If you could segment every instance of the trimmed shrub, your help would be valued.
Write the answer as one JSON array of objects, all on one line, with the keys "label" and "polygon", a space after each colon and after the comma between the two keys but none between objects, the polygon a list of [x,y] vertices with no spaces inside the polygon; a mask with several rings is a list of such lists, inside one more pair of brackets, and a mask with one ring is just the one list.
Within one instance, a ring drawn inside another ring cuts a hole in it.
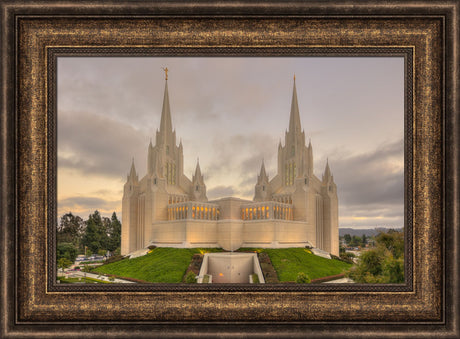
[{"label": "trimmed shrub", "polygon": [[310,283],[311,281],[311,280],[307,274],[303,272],[299,272],[296,279],[296,283]]},{"label": "trimmed shrub", "polygon": [[195,283],[197,282],[196,278],[196,274],[194,272],[190,271],[191,272],[187,273],[185,280],[186,283]]}]

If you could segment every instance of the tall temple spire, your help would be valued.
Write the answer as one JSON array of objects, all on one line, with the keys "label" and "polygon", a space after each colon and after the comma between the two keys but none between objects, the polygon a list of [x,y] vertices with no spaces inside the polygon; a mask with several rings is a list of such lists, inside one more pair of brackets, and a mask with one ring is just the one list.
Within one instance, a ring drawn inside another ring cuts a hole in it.
[{"label": "tall temple spire", "polygon": [[301,127],[299,110],[298,106],[297,93],[296,89],[295,74],[294,76],[294,82],[292,99],[290,116],[289,127],[289,132],[292,133],[292,132],[299,133],[301,132]]},{"label": "tall temple spire", "polygon": [[164,135],[168,133],[172,133],[172,125],[170,107],[168,90],[167,75],[167,69],[166,67],[165,72],[166,73],[165,84],[164,97],[162,110],[160,126],[160,132]]}]

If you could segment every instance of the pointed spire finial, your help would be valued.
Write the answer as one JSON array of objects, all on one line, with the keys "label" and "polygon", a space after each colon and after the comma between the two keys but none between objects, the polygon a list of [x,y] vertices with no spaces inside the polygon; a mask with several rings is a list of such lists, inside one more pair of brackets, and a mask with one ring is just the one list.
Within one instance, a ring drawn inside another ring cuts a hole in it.
[{"label": "pointed spire finial", "polygon": [[164,70],[165,74],[165,79],[167,82],[168,78],[168,68],[167,67],[165,68],[161,68]]}]

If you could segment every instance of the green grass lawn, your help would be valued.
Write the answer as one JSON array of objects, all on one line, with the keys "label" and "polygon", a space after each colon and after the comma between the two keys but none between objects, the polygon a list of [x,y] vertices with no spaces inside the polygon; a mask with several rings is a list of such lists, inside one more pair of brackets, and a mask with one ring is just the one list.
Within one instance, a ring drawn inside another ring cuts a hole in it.
[{"label": "green grass lawn", "polygon": [[70,278],[58,277],[58,281],[59,279],[61,283],[104,283],[106,284],[111,282],[104,281],[97,279],[86,277],[81,277],[81,279],[77,278]]},{"label": "green grass lawn", "polygon": [[124,259],[120,261],[100,266],[91,271],[101,274],[112,274],[121,277],[128,277],[154,283],[180,283],[191,261],[194,254],[198,253],[222,251],[218,249],[206,249],[192,248],[188,249],[168,248],[155,248],[152,252],[144,256],[131,259]]},{"label": "green grass lawn", "polygon": [[328,259],[314,255],[306,249],[302,248],[288,248],[284,249],[266,249],[260,250],[266,252],[269,256],[272,264],[277,272],[278,278],[280,282],[295,281],[299,272],[305,272],[311,280],[319,278],[343,273],[349,269],[352,265],[335,259]]},{"label": "green grass lawn", "polygon": [[[92,269],[92,273],[115,275],[119,277],[126,277],[154,283],[181,283],[184,275],[192,260],[193,255],[197,253],[214,252],[221,252],[221,249],[207,249],[191,248],[187,249],[169,248],[155,248],[151,253],[137,258],[127,259],[104,265]],[[265,252],[269,256],[280,282],[295,281],[299,272],[304,272],[312,279],[339,274],[349,269],[352,265],[338,260],[323,258],[315,255],[303,248],[289,248],[285,249],[240,249],[240,251],[250,251]]]}]

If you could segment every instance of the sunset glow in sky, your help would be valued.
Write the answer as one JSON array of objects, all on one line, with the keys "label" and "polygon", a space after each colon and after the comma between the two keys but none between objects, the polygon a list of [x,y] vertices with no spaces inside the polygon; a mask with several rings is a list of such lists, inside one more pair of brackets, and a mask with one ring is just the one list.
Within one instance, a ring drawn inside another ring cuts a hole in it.
[{"label": "sunset glow in sky", "polygon": [[168,84],[172,118],[178,142],[182,139],[184,150],[184,173],[191,179],[198,157],[207,188],[208,199],[230,196],[252,199],[262,159],[270,179],[275,176],[279,140],[284,143],[284,133],[288,126],[294,74],[295,74],[302,127],[313,145],[314,172],[320,179],[328,159],[338,189],[340,226],[403,226],[404,197],[404,59],[396,57],[373,57],[363,58],[341,57],[249,58],[142,57],[116,58],[59,57],[58,63],[58,216],[70,211],[85,219],[96,209],[108,217],[114,210],[121,220],[122,190],[133,159],[140,179],[146,174],[147,146],[159,127],[165,79],[162,67],[168,67]]}]

